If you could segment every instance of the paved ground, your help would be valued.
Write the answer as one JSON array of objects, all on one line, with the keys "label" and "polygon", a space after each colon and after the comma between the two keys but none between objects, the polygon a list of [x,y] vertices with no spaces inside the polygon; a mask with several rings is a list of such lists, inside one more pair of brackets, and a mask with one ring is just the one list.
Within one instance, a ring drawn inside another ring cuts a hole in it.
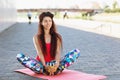
[{"label": "paved ground", "polygon": [[[80,30],[58,25],[58,30],[61,34],[63,38],[63,42],[64,48],[62,55],[63,57],[64,53],[65,53],[75,48],[77,48],[81,50],[81,56],[75,64],[68,68],[71,69],[81,71],[88,73],[94,74],[105,75],[108,77],[106,80],[120,80],[120,39],[106,36],[100,35],[93,33],[82,31]],[[26,55],[35,57],[36,53],[35,49],[33,45],[32,39],[33,35],[37,32],[37,23],[35,22],[30,25],[29,24],[25,22],[21,22],[14,25],[8,29],[0,33],[0,57],[1,55],[0,62],[0,80],[42,80],[44,79],[39,79],[28,76],[27,75],[21,74],[14,72],[13,71],[20,68],[23,68],[23,66],[18,63],[16,59],[16,55],[17,53],[24,52]]]}]

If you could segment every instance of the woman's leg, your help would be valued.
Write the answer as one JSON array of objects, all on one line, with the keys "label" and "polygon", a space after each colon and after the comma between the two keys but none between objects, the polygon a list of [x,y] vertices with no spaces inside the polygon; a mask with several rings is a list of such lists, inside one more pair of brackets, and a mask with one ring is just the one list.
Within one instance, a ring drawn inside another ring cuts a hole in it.
[{"label": "woman's leg", "polygon": [[50,75],[49,74],[48,70],[47,72],[44,66],[43,67],[42,63],[33,58],[29,57],[26,57],[24,54],[20,53],[21,54],[17,54],[17,60],[25,67],[30,69],[34,72],[40,74],[41,73],[46,75]]},{"label": "woman's leg", "polygon": [[17,54],[17,60],[24,66],[30,69],[36,73],[41,73],[43,71],[43,67],[42,63],[38,61],[35,59],[28,57],[27,58],[24,54],[20,53],[21,54]]},{"label": "woman's leg", "polygon": [[56,74],[57,74],[63,71],[64,69],[65,68],[66,68],[73,64],[77,59],[80,55],[80,51],[78,49],[74,49],[74,50],[69,51],[63,58],[60,62],[60,65],[55,73]]},{"label": "woman's leg", "polygon": [[[28,57],[27,57],[23,54],[17,54],[17,60],[24,66],[30,69],[36,73],[42,73],[48,75],[50,74],[48,73],[50,72],[46,71],[41,62],[40,62],[35,59]],[[60,62],[60,65],[54,74],[56,75],[57,74],[63,71],[64,69],[65,68],[66,68],[73,64],[80,55],[80,51],[77,49],[75,49],[71,51],[66,54]],[[53,61],[50,61],[52,62],[47,62],[46,65],[51,66],[52,66],[57,62]]]}]

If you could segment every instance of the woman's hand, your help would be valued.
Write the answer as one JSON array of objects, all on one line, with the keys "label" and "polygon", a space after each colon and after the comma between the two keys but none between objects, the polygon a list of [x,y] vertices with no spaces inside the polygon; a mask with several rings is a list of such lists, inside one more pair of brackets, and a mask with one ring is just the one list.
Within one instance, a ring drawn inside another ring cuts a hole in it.
[{"label": "woman's hand", "polygon": [[55,66],[47,66],[45,67],[46,71],[48,71],[50,76],[53,75],[54,75],[54,73],[56,70]]},{"label": "woman's hand", "polygon": [[54,71],[55,73],[58,67],[59,67],[59,63],[57,63],[53,66],[46,66],[45,68],[50,74],[48,75],[54,75]]},{"label": "woman's hand", "polygon": [[55,65],[51,67],[51,70],[50,75],[54,75],[54,71],[55,73],[58,67],[59,67],[59,63],[56,63]]},{"label": "woman's hand", "polygon": [[59,62],[56,62],[55,67],[58,68],[59,66]]}]

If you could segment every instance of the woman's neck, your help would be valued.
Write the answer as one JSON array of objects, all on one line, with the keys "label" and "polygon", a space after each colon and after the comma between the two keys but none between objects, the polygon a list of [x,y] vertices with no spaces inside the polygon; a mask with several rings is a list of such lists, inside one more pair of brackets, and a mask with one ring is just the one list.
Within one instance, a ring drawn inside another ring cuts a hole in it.
[{"label": "woman's neck", "polygon": [[49,31],[46,30],[45,33],[44,38],[45,36],[45,41],[46,43],[50,43],[51,41],[51,36],[49,32]]},{"label": "woman's neck", "polygon": [[50,35],[50,31],[48,30],[44,30],[45,34],[46,35]]}]

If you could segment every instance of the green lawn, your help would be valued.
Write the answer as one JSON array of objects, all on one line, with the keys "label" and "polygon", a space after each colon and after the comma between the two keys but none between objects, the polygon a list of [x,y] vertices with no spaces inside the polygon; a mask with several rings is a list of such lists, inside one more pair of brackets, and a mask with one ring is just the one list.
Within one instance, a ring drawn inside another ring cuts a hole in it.
[{"label": "green lawn", "polygon": [[[72,19],[87,19],[91,20],[102,21],[116,23],[120,23],[120,13],[105,13],[97,14],[91,17],[82,17],[80,14],[80,13],[77,14],[69,15],[69,18]],[[20,12],[22,13],[17,13],[17,16],[21,18],[27,18],[27,12]],[[55,16],[55,18],[63,18],[63,16],[61,15],[64,15],[59,12],[57,12]],[[33,19],[34,18],[38,17],[40,13],[34,12],[32,14]]]}]

